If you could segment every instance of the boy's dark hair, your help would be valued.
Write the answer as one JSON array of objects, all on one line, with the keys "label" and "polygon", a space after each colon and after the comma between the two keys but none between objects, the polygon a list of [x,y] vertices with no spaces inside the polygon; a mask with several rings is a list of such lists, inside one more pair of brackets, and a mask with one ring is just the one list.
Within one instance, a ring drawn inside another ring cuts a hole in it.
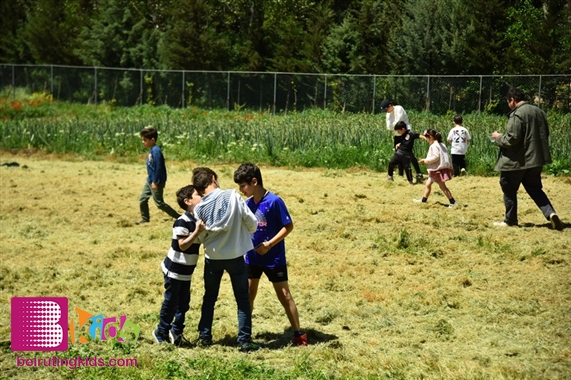
[{"label": "boy's dark hair", "polygon": [[150,140],[154,138],[156,142],[158,138],[158,132],[155,128],[149,127],[142,129],[139,136],[146,138]]},{"label": "boy's dark hair", "polygon": [[395,124],[394,129],[395,131],[403,129],[407,129],[407,126],[405,122],[404,121],[400,121]]},{"label": "boy's dark hair", "polygon": [[217,180],[218,178],[217,174],[211,169],[206,167],[196,167],[193,171],[192,183],[195,189],[199,194],[203,193],[206,188],[212,184],[213,180]]},{"label": "boy's dark hair", "polygon": [[424,136],[427,137],[429,136],[434,138],[436,141],[441,142],[442,142],[442,136],[440,133],[433,129],[429,129],[424,132]]},{"label": "boy's dark hair", "polygon": [[191,199],[193,194],[195,190],[194,186],[190,185],[186,185],[188,186],[183,187],[176,192],[177,201],[179,206],[184,210],[187,210],[188,208],[184,201],[186,199]]},{"label": "boy's dark hair", "polygon": [[526,97],[524,93],[521,89],[513,87],[508,90],[506,97],[506,101],[507,99],[508,101],[513,98],[516,102],[525,101]]},{"label": "boy's dark hair", "polygon": [[257,184],[263,188],[263,184],[262,175],[260,169],[255,164],[251,163],[242,163],[234,173],[234,182],[238,184],[245,182],[250,184],[255,177],[257,180]]},{"label": "boy's dark hair", "polygon": [[460,125],[464,124],[463,123],[463,119],[462,115],[456,115],[453,120],[455,124]]}]

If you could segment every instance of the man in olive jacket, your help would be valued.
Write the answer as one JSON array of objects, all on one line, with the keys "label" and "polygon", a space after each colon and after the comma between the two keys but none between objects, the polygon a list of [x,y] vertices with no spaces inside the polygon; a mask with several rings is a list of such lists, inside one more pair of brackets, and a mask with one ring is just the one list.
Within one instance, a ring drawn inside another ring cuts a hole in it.
[{"label": "man in olive jacket", "polygon": [[555,230],[563,230],[563,225],[542,187],[541,176],[543,165],[551,163],[551,157],[548,142],[549,132],[546,114],[539,108],[526,102],[524,92],[517,88],[511,88],[508,92],[506,98],[511,111],[508,115],[508,121],[505,133],[493,132],[492,137],[500,150],[495,170],[500,172],[500,183],[504,196],[505,209],[506,209],[504,222],[494,222],[495,226],[518,226],[517,207],[517,192],[521,183],[526,191],[540,209]]}]

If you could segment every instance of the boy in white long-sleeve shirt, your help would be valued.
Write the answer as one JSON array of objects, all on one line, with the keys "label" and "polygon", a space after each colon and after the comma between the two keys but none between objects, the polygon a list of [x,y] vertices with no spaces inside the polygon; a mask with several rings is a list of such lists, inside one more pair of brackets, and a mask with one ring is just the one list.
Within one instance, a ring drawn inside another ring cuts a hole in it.
[{"label": "boy in white long-sleeve shirt", "polygon": [[415,202],[420,203],[426,203],[431,191],[432,182],[436,182],[449,200],[450,203],[448,207],[455,207],[457,204],[450,191],[444,183],[452,178],[452,167],[447,149],[443,143],[441,134],[433,129],[425,131],[424,138],[430,145],[427,157],[418,161],[426,165],[429,177],[425,186],[424,195],[422,199],[414,199]]},{"label": "boy in white long-sleeve shirt", "polygon": [[203,241],[205,252],[204,281],[204,293],[199,326],[199,345],[204,347],[212,345],[212,326],[214,314],[214,308],[218,297],[221,279],[224,271],[229,273],[238,311],[238,341],[241,351],[246,352],[258,350],[262,345],[251,342],[251,328],[252,323],[248,289],[248,280],[244,258],[245,253],[254,248],[250,235],[257,230],[258,221],[253,213],[249,209],[239,194],[234,190],[221,190],[218,185],[217,174],[211,169],[204,167],[200,167],[193,170],[193,185],[203,200],[194,208],[195,217],[205,223],[205,230]]}]

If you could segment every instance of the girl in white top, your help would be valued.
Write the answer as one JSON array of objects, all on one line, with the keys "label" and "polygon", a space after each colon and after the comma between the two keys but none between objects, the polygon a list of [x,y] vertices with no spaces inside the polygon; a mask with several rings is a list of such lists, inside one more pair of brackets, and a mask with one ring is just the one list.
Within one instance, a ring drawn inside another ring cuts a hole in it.
[{"label": "girl in white top", "polygon": [[431,187],[434,181],[438,184],[440,188],[449,200],[450,203],[448,207],[455,207],[457,204],[445,183],[452,178],[452,167],[446,146],[442,142],[442,138],[441,134],[433,129],[431,129],[424,132],[423,137],[430,145],[427,157],[419,160],[419,162],[426,165],[429,177],[426,183],[423,199],[415,199],[414,201],[418,203],[426,203],[431,191]]}]

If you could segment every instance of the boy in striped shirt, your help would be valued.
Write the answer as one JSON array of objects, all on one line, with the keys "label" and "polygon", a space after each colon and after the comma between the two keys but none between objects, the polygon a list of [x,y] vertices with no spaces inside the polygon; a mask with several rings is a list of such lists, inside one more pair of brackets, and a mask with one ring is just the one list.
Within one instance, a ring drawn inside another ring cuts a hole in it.
[{"label": "boy in striped shirt", "polygon": [[205,227],[202,221],[196,219],[193,213],[195,206],[201,201],[201,197],[191,184],[178,190],[176,194],[179,206],[187,211],[174,222],[171,246],[166,257],[161,264],[164,277],[165,292],[160,314],[160,322],[152,334],[157,343],[170,342],[177,346],[181,344],[183,338],[182,334],[185,326],[185,313],[190,309],[190,292],[191,280],[198,258],[200,244],[197,237]]}]

